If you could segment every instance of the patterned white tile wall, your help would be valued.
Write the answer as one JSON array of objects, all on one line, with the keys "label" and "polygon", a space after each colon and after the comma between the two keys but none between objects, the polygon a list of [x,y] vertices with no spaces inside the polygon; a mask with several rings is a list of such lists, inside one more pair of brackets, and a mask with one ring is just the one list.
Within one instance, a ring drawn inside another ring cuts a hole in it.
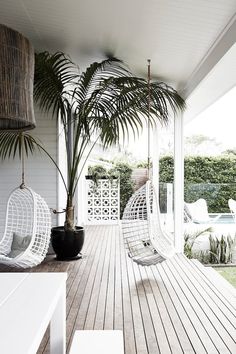
[{"label": "patterned white tile wall", "polygon": [[113,179],[114,180],[99,179],[96,186],[92,180],[87,180],[87,219],[88,223],[115,223],[119,222],[120,214],[120,189],[119,180]]}]

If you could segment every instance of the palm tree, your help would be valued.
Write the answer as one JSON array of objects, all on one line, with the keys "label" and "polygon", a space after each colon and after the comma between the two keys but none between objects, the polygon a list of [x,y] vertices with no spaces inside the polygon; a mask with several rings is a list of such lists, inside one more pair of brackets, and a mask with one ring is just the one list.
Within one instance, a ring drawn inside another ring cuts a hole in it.
[{"label": "palm tree", "polygon": [[[121,60],[111,57],[99,62],[92,63],[84,72],[80,73],[78,67],[64,53],[58,52],[51,54],[46,51],[35,55],[34,97],[43,112],[51,112],[56,118],[60,117],[63,126],[67,158],[67,177],[62,177],[67,195],[67,203],[65,209],[65,230],[74,230],[74,205],[73,200],[78,182],[84,165],[96,142],[100,139],[104,147],[119,142],[120,138],[129,136],[130,131],[137,132],[142,126],[144,119],[151,119],[152,124],[157,120],[166,125],[169,120],[169,110],[175,114],[185,108],[185,103],[176,90],[162,82],[151,82],[149,86],[146,79],[134,77]],[[0,132],[0,156],[5,157],[15,153],[17,146],[21,149],[24,144],[27,152],[33,151],[35,146],[43,148],[38,142],[27,134],[23,138],[24,142],[14,133]]]}]

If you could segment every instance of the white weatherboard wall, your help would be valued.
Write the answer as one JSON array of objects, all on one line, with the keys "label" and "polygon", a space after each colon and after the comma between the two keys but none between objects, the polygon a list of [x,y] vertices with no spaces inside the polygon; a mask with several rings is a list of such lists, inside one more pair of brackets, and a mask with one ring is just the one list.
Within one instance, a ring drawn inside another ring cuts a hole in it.
[{"label": "white weatherboard wall", "polygon": [[[42,196],[48,204],[50,208],[57,208],[57,172],[55,167],[47,156],[42,152],[35,152],[34,155],[26,159],[25,178],[26,184],[31,187],[34,191]],[[19,159],[17,158],[13,160],[9,159],[4,161],[0,160],[0,239],[2,238],[5,224],[5,216],[7,200],[10,193],[13,189],[20,185],[21,181],[21,167]],[[44,115],[35,107],[35,115],[37,128],[27,133],[39,138],[45,149],[57,160],[57,124],[56,119],[53,119],[49,116]],[[52,215],[53,224],[56,224],[56,217]]]}]

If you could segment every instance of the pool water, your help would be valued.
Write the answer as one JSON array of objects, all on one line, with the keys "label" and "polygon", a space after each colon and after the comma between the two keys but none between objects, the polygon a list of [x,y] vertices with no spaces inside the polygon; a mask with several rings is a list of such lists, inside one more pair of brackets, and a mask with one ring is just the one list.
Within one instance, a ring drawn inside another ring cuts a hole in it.
[{"label": "pool water", "polygon": [[[234,224],[235,222],[234,217],[230,214],[222,214],[220,218],[215,222],[218,224]],[[217,216],[217,214],[211,214],[210,216],[214,218],[214,216]]]}]

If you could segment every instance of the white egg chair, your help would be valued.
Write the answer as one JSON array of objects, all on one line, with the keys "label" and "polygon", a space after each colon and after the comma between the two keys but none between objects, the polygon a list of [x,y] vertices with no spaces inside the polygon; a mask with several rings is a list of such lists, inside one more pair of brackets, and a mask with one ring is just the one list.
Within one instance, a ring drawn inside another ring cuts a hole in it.
[{"label": "white egg chair", "polygon": [[149,179],[145,184],[134,193],[129,200],[125,208],[122,219],[122,229],[125,245],[128,251],[128,254],[131,259],[139,265],[146,266],[154,265],[174,256],[176,252],[170,236],[162,229],[161,225],[159,203],[152,183]]},{"label": "white egg chair", "polygon": [[0,242],[0,264],[4,264],[9,266],[23,268],[27,268],[35,266],[42,262],[46,255],[49,246],[51,227],[51,218],[49,208],[43,198],[36,193],[30,188],[22,184],[21,186],[13,190],[9,197],[7,205],[5,228],[4,234]]}]

